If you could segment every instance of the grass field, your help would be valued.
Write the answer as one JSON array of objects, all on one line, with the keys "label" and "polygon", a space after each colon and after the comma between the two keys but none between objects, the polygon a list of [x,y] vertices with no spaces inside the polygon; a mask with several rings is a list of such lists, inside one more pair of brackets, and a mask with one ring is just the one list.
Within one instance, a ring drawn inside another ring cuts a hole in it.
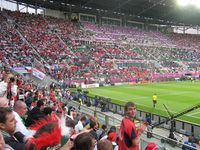
[{"label": "grass field", "polygon": [[[167,106],[171,113],[175,114],[181,112],[181,111],[190,107],[197,104],[200,104],[200,81],[191,82],[189,81],[182,81],[180,82],[173,82],[155,83],[135,85],[128,85],[116,86],[102,87],[87,89],[88,90],[90,95],[92,96],[96,95],[111,98],[112,102],[119,104],[124,104],[128,101],[132,101],[136,103],[138,108],[138,109],[166,116],[168,116],[168,115],[163,105],[164,104]],[[184,120],[198,124],[200,124],[200,108],[186,114],[178,119]],[[155,109],[154,107],[153,109],[152,102],[152,94],[157,93],[158,98],[158,102]]]}]

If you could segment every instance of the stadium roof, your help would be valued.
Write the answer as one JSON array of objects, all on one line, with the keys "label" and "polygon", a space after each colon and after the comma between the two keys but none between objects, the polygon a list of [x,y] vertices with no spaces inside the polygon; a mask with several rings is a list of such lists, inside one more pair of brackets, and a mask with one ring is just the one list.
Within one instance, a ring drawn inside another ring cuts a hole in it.
[{"label": "stadium roof", "polygon": [[98,14],[102,16],[107,16],[118,17],[124,18],[125,15],[128,20],[139,20],[148,22],[153,23],[165,24],[178,25],[200,25],[200,18],[199,20],[200,12],[200,8],[193,6],[182,7],[178,6],[176,0],[17,0],[20,2],[38,6],[48,8],[69,12],[71,9],[71,12],[82,12],[87,13]]}]

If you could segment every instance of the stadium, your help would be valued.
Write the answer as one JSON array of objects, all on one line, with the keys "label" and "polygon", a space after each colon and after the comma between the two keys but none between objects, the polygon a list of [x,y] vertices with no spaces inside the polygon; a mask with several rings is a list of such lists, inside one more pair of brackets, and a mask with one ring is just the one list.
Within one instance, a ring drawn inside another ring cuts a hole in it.
[{"label": "stadium", "polygon": [[[200,18],[200,0],[195,0],[16,0],[0,0],[0,60],[0,112],[6,111],[1,101],[6,100],[9,108],[13,110],[14,114],[18,113],[18,120],[15,115],[17,123],[20,117],[24,118],[23,128],[18,131],[30,138],[30,129],[35,130],[36,134],[31,134],[32,139],[18,147],[7,142],[7,132],[1,124],[5,124],[0,115],[0,129],[5,141],[4,144],[13,149],[31,149],[32,145],[36,149],[48,148],[53,149],[70,149],[69,143],[71,136],[65,146],[57,144],[65,137],[62,124],[60,133],[56,126],[44,131],[42,127],[55,122],[63,121],[62,115],[66,115],[65,122],[74,128],[85,118],[89,118],[89,123],[94,122],[102,126],[109,128],[115,125],[117,138],[113,141],[109,139],[109,131],[107,140],[118,143],[116,149],[125,150],[130,148],[120,148],[120,127],[121,121],[126,114],[126,106],[127,102],[133,102],[137,110],[135,117],[136,126],[134,130],[140,127],[142,123],[149,123],[142,134],[137,149],[148,150],[150,144],[158,144],[151,149],[179,150],[177,149],[187,150],[200,149],[200,97],[199,93],[200,87]],[[51,129],[55,135],[62,134],[62,138],[58,136],[54,138],[48,135],[43,136],[42,132],[49,133]],[[24,113],[17,109],[22,103],[26,104],[28,111]],[[40,145],[42,140],[46,136],[50,138],[46,144]],[[45,103],[45,109],[37,108]],[[19,126],[16,122],[16,132]],[[85,123],[81,126],[87,127]],[[51,114],[56,115],[51,118]],[[103,129],[99,127],[98,131]],[[44,102],[40,102],[41,98]]]}]

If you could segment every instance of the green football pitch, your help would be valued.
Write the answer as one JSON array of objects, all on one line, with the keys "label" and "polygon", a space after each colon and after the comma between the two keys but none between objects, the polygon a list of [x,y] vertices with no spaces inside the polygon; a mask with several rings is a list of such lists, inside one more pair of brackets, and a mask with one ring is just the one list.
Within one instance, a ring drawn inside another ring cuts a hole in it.
[{"label": "green football pitch", "polygon": [[[138,109],[141,110],[165,116],[169,116],[165,109],[163,104],[165,104],[169,110],[172,114],[176,114],[181,112],[186,109],[189,108],[194,105],[200,104],[200,81],[196,81],[192,82],[188,81],[180,81],[178,82],[169,82],[151,83],[147,84],[129,85],[102,87],[87,89],[89,91],[89,95],[92,96],[98,95],[99,96],[110,98],[113,103],[124,105],[126,102],[131,101],[137,104]],[[180,117],[178,119],[200,124],[200,108],[199,108]],[[153,108],[152,103],[152,96],[155,92],[156,93],[158,97],[156,108]]]}]

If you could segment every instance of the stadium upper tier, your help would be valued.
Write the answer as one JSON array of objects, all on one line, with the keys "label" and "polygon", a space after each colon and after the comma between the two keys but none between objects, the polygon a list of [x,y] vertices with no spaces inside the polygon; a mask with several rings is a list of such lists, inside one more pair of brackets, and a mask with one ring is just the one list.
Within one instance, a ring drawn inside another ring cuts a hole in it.
[{"label": "stadium upper tier", "polygon": [[85,29],[89,30],[93,32],[94,32],[94,38],[97,40],[102,40],[100,39],[107,40],[125,40],[129,42],[134,42],[134,44],[139,45],[165,46],[169,47],[174,46],[173,42],[170,39],[170,38],[159,32],[153,31],[154,32],[150,31],[150,32],[138,29],[131,28],[127,27],[114,26],[106,25],[101,26],[88,22],[83,22],[82,24],[84,25]]},{"label": "stadium upper tier", "polygon": [[194,35],[168,34],[164,34],[160,32],[152,31],[145,31],[140,29],[136,29],[124,27],[103,25],[102,26],[86,22],[79,23],[75,23],[67,20],[50,17],[44,17],[40,15],[35,15],[4,10],[0,14],[0,33],[1,31],[0,40],[1,60],[12,67],[19,66],[29,66],[33,63],[35,59],[42,63],[45,69],[44,71],[52,76],[56,79],[67,79],[90,83],[95,79],[102,79],[111,82],[133,81],[139,78],[148,79],[155,72],[160,72],[160,70],[164,70],[167,72],[178,72],[191,69],[198,69],[200,65],[199,42],[199,36]]}]

